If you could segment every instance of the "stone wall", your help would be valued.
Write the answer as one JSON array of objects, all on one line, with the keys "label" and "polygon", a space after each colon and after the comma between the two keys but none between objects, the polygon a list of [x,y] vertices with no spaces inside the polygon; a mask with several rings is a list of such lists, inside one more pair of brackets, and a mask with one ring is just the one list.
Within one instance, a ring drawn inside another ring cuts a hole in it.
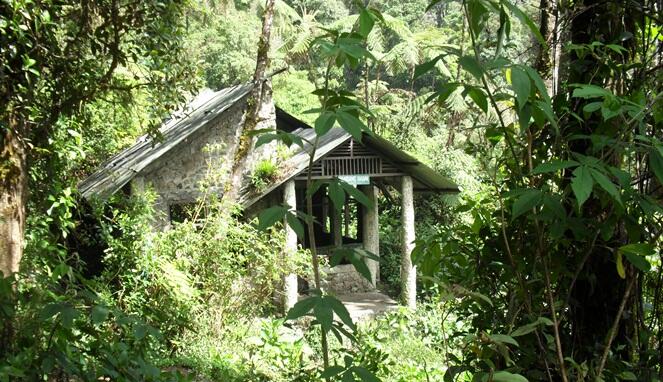
[{"label": "stone wall", "polygon": [[[324,267],[322,271],[326,275],[322,281],[324,289],[335,294],[342,294],[353,293],[370,292],[376,290],[371,283],[358,272],[357,272],[352,264],[341,264],[334,267]],[[325,247],[317,249],[320,256],[329,256],[333,251],[333,247]],[[361,246],[354,244],[353,246]]]},{"label": "stone wall", "polygon": [[375,291],[375,289],[370,282],[357,272],[352,264],[342,264],[331,268],[327,267],[323,270],[326,276],[322,282],[324,289],[335,294],[357,293]]},{"label": "stone wall", "polygon": [[[195,134],[184,141],[144,169],[135,179],[133,183],[139,183],[152,188],[157,194],[155,205],[155,227],[162,229],[167,228],[170,223],[170,205],[195,202],[205,195],[213,195],[221,196],[232,165],[244,121],[247,97],[245,97],[218,116]],[[275,109],[270,96],[260,110],[259,123],[257,127],[262,129],[276,126]],[[263,147],[248,158],[247,172],[252,171],[254,162],[260,159],[271,156],[270,152],[274,151],[274,147]]]}]

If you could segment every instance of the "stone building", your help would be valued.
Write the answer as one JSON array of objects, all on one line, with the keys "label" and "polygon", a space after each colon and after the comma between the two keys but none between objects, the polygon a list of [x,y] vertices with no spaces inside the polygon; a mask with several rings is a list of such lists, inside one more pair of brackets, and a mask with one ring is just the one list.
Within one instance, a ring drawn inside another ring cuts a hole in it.
[{"label": "stone building", "polygon": [[[167,229],[182,205],[195,202],[205,191],[221,195],[241,135],[247,101],[252,85],[247,84],[216,91],[204,91],[160,128],[161,140],[141,137],[137,143],[113,157],[78,185],[83,196],[105,198],[122,189],[131,192],[143,192],[148,185],[158,194],[155,206],[158,228]],[[410,257],[415,237],[413,196],[414,192],[459,192],[455,184],[377,135],[370,133],[354,138],[341,128],[334,128],[318,140],[312,168],[312,179],[329,179],[338,178],[356,186],[373,202],[370,209],[348,198],[341,214],[332,207],[324,187],[313,195],[314,214],[317,222],[315,232],[316,246],[322,255],[342,246],[361,247],[379,257],[379,190],[389,186],[400,190],[402,197],[403,248],[401,264],[403,303],[414,308],[416,295],[416,275]],[[295,134],[308,143],[285,154],[278,153],[274,144],[251,150],[248,170],[259,160],[267,159],[278,162],[277,178],[258,190],[250,185],[248,171],[239,189],[239,201],[248,216],[272,205],[285,204],[304,212],[310,146],[316,135],[311,127],[276,107],[268,96],[266,102],[261,106],[258,129],[273,128]],[[379,262],[366,260],[372,278],[370,282],[362,278],[351,265],[342,264],[327,270],[326,288],[337,293],[374,291],[379,277]],[[298,275],[284,275],[285,308],[294,305],[298,297]],[[299,240],[292,229],[286,228],[285,252],[297,250],[298,245],[309,246],[308,236]]]}]

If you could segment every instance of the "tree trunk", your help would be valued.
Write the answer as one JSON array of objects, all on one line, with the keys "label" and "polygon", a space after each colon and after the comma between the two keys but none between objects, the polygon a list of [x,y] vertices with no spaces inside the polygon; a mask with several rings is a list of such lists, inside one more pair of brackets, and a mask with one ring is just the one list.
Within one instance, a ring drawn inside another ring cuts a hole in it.
[{"label": "tree trunk", "polygon": [[[0,278],[10,276],[19,271],[19,266],[23,251],[24,235],[26,216],[27,186],[27,176],[26,149],[23,142],[18,135],[23,132],[22,124],[17,117],[10,113],[7,128],[1,131],[0,140]],[[14,331],[13,320],[9,319],[0,323],[0,358],[11,351],[11,346],[13,342]]]},{"label": "tree trunk", "polygon": [[550,95],[554,96],[557,92],[559,84],[558,79],[560,52],[560,38],[558,24],[558,6],[556,0],[540,0],[540,18],[539,29],[543,38],[546,42],[548,46],[541,46],[537,55],[535,67],[543,79]]},{"label": "tree trunk", "polygon": [[[614,253],[604,248],[615,248],[628,243],[622,220],[616,224],[615,236],[607,242],[602,242],[600,235],[585,263],[578,260],[584,257],[586,253],[575,253],[576,261],[583,269],[571,294],[571,302],[569,317],[573,346],[576,350],[574,356],[577,361],[591,359],[597,346],[603,346],[605,339],[618,312],[618,308],[627,284],[618,276],[612,257]],[[625,27],[624,21],[633,16],[626,5],[620,2],[604,2],[600,0],[585,0],[578,8],[579,12],[571,23],[570,38],[573,44],[586,44],[598,41],[609,43],[616,40],[624,32],[632,32]],[[609,86],[614,74],[591,55],[577,56],[569,55],[568,82]],[[581,124],[571,119],[564,123],[563,132],[566,136],[597,133],[602,118],[594,113]],[[622,348],[625,353],[630,349],[630,339],[628,333],[634,332],[627,326],[635,324],[634,320],[622,320],[619,324],[612,348]],[[605,208],[595,199],[589,199],[583,207],[583,217],[598,222],[604,220]],[[569,142],[569,147],[573,152],[585,155],[592,155],[591,148],[586,141],[575,140]],[[572,99],[572,111],[581,114],[587,101]],[[614,152],[605,158],[605,162],[619,163],[621,159],[618,152]],[[630,301],[625,311],[630,312],[631,306]],[[623,60],[629,60],[626,54]]]},{"label": "tree trunk", "polygon": [[265,80],[266,75],[266,71],[270,63],[269,55],[271,30],[273,19],[275,0],[266,0],[265,8],[263,16],[263,20],[262,31],[258,46],[256,67],[253,78],[254,87],[248,99],[247,108],[245,115],[245,119],[235,153],[233,162],[228,179],[224,188],[223,200],[225,205],[232,204],[236,201],[242,184],[242,176],[246,168],[247,161],[253,141],[252,131],[254,131],[259,122],[260,111],[270,90]]},{"label": "tree trunk", "polygon": [[0,272],[5,278],[19,271],[19,265],[23,252],[23,248],[26,210],[25,206],[27,198],[27,174],[26,149],[23,142],[19,137],[21,124],[16,116],[10,116],[7,130],[2,131],[0,154],[0,186],[1,190],[0,201]]}]

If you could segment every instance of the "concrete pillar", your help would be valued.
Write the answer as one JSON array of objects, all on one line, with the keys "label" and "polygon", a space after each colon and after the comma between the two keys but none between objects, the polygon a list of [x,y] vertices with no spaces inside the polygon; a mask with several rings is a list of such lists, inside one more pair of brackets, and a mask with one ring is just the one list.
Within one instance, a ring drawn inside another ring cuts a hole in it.
[{"label": "concrete pillar", "polygon": [[[369,207],[364,205],[361,209],[364,212],[362,217],[363,221],[362,238],[364,249],[369,252],[379,257],[379,226],[377,188],[371,185],[368,186],[363,187],[363,191],[366,195],[373,205]],[[379,278],[379,262],[371,259],[367,259],[366,262],[371,274],[373,287],[376,287],[377,281]]]},{"label": "concrete pillar", "polygon": [[[283,303],[285,312],[295,305],[298,299],[298,282],[296,274],[288,274],[283,277],[284,291],[284,298]],[[297,250],[297,236],[294,230],[284,221],[285,231],[285,235],[284,256],[288,257],[294,254]],[[284,184],[283,191],[284,203],[290,207],[292,211],[296,211],[297,205],[295,187],[295,180],[290,180]]]},{"label": "concrete pillar", "polygon": [[412,309],[416,308],[416,267],[412,266],[411,254],[414,247],[415,234],[414,215],[413,188],[413,182],[411,176],[403,176],[401,193],[402,195],[402,215],[403,237],[403,248],[401,262],[401,274],[402,296],[403,303],[408,307]]}]

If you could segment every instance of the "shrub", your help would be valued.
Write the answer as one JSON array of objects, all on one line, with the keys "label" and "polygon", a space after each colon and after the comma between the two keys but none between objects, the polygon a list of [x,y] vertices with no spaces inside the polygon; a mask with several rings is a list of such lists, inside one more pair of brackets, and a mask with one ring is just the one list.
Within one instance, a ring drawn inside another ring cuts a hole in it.
[{"label": "shrub", "polygon": [[255,167],[251,176],[251,183],[254,188],[258,190],[262,190],[263,189],[276,179],[278,171],[278,166],[273,162],[269,160],[265,159],[260,161],[256,163]]}]

